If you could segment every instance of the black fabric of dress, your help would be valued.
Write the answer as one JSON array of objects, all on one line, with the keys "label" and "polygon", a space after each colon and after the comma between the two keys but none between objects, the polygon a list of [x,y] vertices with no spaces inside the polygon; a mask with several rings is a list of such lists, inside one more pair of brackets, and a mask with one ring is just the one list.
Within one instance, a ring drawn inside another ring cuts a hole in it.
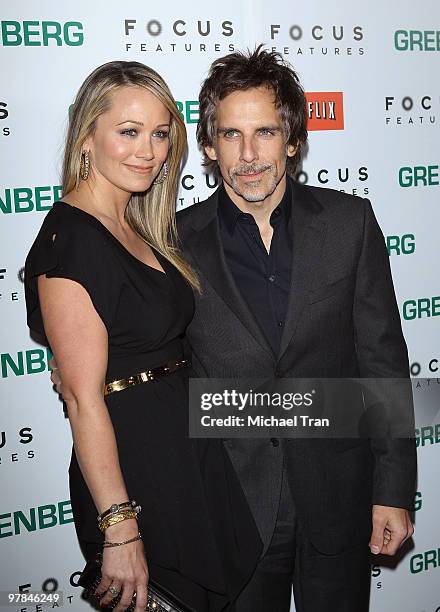
[{"label": "black fabric of dress", "polygon": [[[166,581],[165,585],[200,612],[228,609],[228,602],[236,596],[252,572],[261,550],[261,542],[238,480],[221,440],[190,439],[188,435],[188,379],[192,371],[183,369],[151,383],[142,384],[106,396],[105,400],[115,432],[121,468],[129,496],[143,506],[138,520],[152,577]],[[64,202],[56,202],[46,217],[25,263],[25,288],[29,328],[44,338],[44,330],[37,289],[37,276],[43,274],[75,280],[86,289],[108,332],[108,359],[107,382],[133,374],[183,357],[183,341],[185,329],[192,317],[194,307],[192,290],[177,270],[160,253],[154,252],[165,273],[146,265],[131,254],[97,218]],[[73,448],[69,474],[70,492],[76,532],[84,550],[92,550],[104,540],[97,526],[97,510],[82,475]]]}]

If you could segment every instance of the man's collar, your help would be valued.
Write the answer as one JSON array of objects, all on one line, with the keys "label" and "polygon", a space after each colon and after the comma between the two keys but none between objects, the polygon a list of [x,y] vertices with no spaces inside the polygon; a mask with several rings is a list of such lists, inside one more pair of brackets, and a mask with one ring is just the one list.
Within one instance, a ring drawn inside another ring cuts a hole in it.
[{"label": "man's collar", "polygon": [[[237,223],[240,218],[252,217],[247,213],[243,213],[236,205],[229,196],[222,181],[218,191],[218,213],[221,220],[231,235],[233,234]],[[271,223],[273,223],[276,218],[282,215],[286,224],[289,222],[291,211],[291,195],[290,178],[286,176],[286,188],[280,202],[271,214]]]}]

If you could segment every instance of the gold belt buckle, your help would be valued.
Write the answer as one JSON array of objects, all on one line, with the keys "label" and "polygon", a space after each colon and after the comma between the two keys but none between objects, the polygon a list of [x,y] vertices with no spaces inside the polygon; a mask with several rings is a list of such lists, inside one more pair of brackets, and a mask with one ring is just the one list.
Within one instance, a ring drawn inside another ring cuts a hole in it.
[{"label": "gold belt buckle", "polygon": [[188,362],[184,359],[173,362],[170,362],[166,364],[128,377],[128,378],[116,380],[106,384],[104,387],[104,396],[114,392],[121,391],[129,387],[139,384],[153,381],[169,373],[171,373],[185,366]]},{"label": "gold belt buckle", "polygon": [[154,376],[152,374],[152,370],[146,370],[148,371],[142,372],[138,375],[140,379],[140,382],[150,382],[154,380]]}]

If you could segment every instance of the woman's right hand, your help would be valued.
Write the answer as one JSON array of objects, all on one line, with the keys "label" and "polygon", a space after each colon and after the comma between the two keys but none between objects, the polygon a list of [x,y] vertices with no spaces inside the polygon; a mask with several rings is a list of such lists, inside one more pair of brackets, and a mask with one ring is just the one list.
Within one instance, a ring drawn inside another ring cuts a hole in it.
[{"label": "woman's right hand", "polygon": [[62,382],[57,364],[57,363],[54,357],[52,357],[49,362],[49,366],[51,369],[51,373],[50,377],[53,384],[56,388],[57,393],[62,396]]},{"label": "woman's right hand", "polygon": [[[136,595],[136,606],[133,612],[145,612],[147,601],[148,569],[142,539],[134,542],[114,547],[103,548],[102,578],[96,590],[97,595],[104,594],[100,601],[101,606],[108,605],[115,595],[108,591],[109,586],[116,588],[122,595],[118,605],[114,608],[114,612],[123,612],[130,606],[134,592]],[[106,540],[119,541],[130,539],[134,534],[126,535],[130,532],[126,528],[124,535],[122,531],[123,524],[122,523],[109,527],[106,531]],[[131,519],[123,523],[132,523]],[[114,530],[119,527],[118,533]]]}]

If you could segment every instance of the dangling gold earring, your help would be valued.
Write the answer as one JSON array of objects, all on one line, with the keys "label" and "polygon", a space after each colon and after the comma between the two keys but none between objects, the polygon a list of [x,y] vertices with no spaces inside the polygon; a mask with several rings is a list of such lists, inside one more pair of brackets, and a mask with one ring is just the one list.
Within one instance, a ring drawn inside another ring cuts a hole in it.
[{"label": "dangling gold earring", "polygon": [[80,178],[83,180],[87,180],[89,175],[89,152],[85,150],[83,150],[81,154],[80,171]]},{"label": "dangling gold earring", "polygon": [[158,176],[153,183],[153,185],[157,185],[161,184],[166,180],[168,173],[168,165],[166,160],[163,165],[162,169]]}]

